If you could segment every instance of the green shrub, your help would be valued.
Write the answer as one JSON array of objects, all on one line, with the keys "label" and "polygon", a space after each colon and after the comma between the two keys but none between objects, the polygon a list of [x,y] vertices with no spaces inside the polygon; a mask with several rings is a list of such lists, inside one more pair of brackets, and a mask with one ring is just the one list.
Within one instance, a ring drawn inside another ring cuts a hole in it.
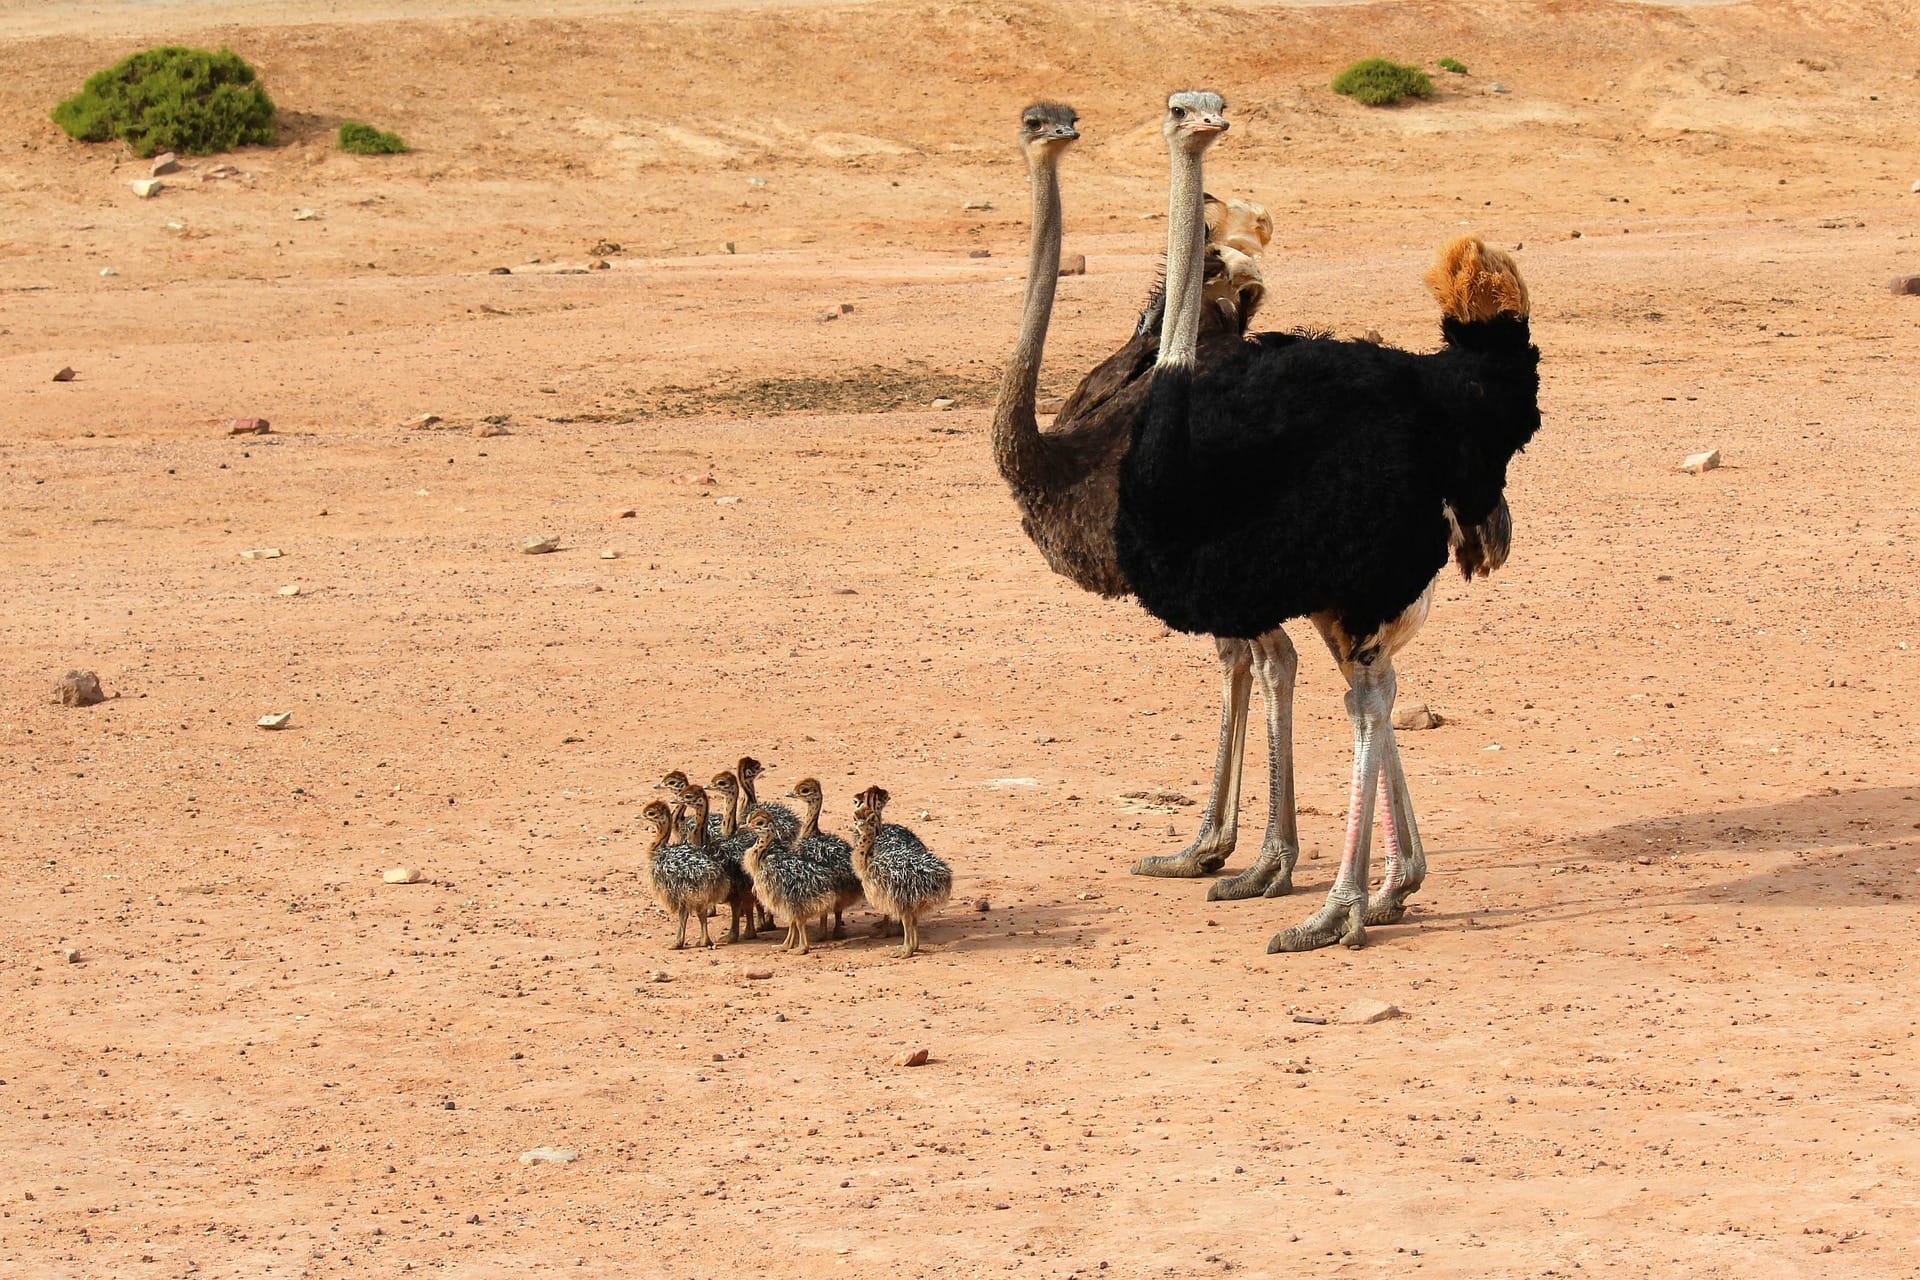
[{"label": "green shrub", "polygon": [[1433,92],[1433,85],[1427,74],[1415,67],[1397,64],[1383,58],[1373,57],[1356,62],[1337,75],[1332,82],[1332,88],[1337,93],[1352,97],[1364,105],[1375,106],[1391,104],[1408,97],[1429,97]]},{"label": "green shrub", "polygon": [[378,129],[362,122],[348,121],[341,124],[338,136],[338,145],[341,150],[358,154],[395,154],[408,152],[409,148],[397,133]]},{"label": "green shrub", "polygon": [[1442,57],[1437,61],[1437,65],[1442,69],[1456,74],[1465,75],[1469,74],[1468,69],[1463,63],[1451,57]]},{"label": "green shrub", "polygon": [[196,155],[223,152],[245,144],[272,142],[275,105],[256,82],[255,71],[235,53],[168,46],[141,51],[90,77],[79,93],[55,106],[51,117],[73,138],[91,143],[121,138],[143,158],[164,150]]}]

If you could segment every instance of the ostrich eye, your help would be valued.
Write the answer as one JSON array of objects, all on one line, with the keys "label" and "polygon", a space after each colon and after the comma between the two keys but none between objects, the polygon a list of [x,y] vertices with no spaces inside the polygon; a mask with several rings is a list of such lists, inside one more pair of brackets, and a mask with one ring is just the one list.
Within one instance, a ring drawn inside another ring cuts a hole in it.
[{"label": "ostrich eye", "polygon": [[1175,106],[1171,108],[1171,115],[1176,119],[1183,119],[1186,114],[1185,108],[1180,106]]}]

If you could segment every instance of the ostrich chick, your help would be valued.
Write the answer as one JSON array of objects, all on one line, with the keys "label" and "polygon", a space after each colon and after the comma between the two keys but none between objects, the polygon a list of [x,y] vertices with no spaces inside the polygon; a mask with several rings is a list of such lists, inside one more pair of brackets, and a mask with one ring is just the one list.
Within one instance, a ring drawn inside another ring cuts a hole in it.
[{"label": "ostrich chick", "polygon": [[738,827],[739,788],[735,774],[724,771],[715,775],[708,785],[724,799],[719,818],[720,834],[711,846],[728,871],[731,886],[728,901],[732,916],[728,939],[730,943],[738,941],[742,916],[746,919],[746,933],[749,940],[758,936],[760,907],[754,892],[751,876],[744,867],[744,853],[755,842],[753,833]]},{"label": "ostrich chick", "polygon": [[898,824],[884,824],[881,819],[888,793],[874,786],[863,793],[856,809],[855,838],[849,859],[872,907],[900,920],[903,935],[902,958],[913,956],[918,948],[920,919],[938,910],[951,897],[952,873],[948,864],[930,852],[914,832]]},{"label": "ostrich chick", "polygon": [[672,811],[664,802],[654,801],[647,804],[641,816],[653,829],[653,837],[643,855],[642,872],[646,885],[662,908],[678,917],[678,928],[672,949],[684,949],[689,916],[700,917],[701,944],[713,947],[705,916],[719,903],[727,900],[728,878],[718,861],[704,852],[684,844],[667,844],[673,825]]},{"label": "ostrich chick", "polygon": [[739,822],[744,825],[748,816],[757,809],[764,809],[773,817],[779,842],[784,845],[791,845],[798,835],[802,823],[790,808],[775,802],[760,802],[756,795],[756,781],[768,768],[754,757],[742,757],[737,763],[736,769],[741,798]]},{"label": "ostrich chick", "polygon": [[791,844],[796,853],[822,863],[834,875],[837,894],[832,909],[834,919],[832,933],[837,938],[843,934],[843,910],[862,901],[864,891],[858,877],[854,874],[850,860],[851,846],[844,838],[819,831],[819,818],[823,803],[823,792],[818,779],[808,777],[797,783],[789,795],[804,802],[805,812],[799,832]]},{"label": "ostrich chick", "polygon": [[742,860],[752,879],[756,894],[769,911],[788,920],[788,931],[781,950],[798,950],[803,956],[809,952],[808,921],[816,916],[824,916],[839,900],[840,892],[834,871],[829,865],[780,845],[772,814],[758,809],[748,815],[747,829],[755,838]]}]

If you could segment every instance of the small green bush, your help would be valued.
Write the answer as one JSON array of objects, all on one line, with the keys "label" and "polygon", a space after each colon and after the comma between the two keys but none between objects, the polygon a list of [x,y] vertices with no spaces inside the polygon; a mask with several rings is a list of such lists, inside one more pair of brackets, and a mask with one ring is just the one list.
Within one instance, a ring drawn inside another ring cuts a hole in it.
[{"label": "small green bush", "polygon": [[338,135],[338,145],[341,150],[358,154],[396,154],[408,152],[409,148],[402,138],[395,132],[380,130],[363,122],[349,121],[341,123]]},{"label": "small green bush", "polygon": [[1369,106],[1389,105],[1408,97],[1429,97],[1433,92],[1432,82],[1426,73],[1414,67],[1394,63],[1384,58],[1374,57],[1356,62],[1338,74],[1332,82],[1333,90]]},{"label": "small green bush", "polygon": [[164,150],[196,155],[223,152],[245,144],[272,142],[275,107],[248,64],[233,52],[167,46],[141,51],[90,77],[79,93],[55,106],[51,117],[75,140],[94,142],[122,139],[143,158]]},{"label": "small green bush", "polygon": [[1468,69],[1463,63],[1451,57],[1442,57],[1437,61],[1437,65],[1442,69],[1456,74],[1463,75],[1469,74]]}]

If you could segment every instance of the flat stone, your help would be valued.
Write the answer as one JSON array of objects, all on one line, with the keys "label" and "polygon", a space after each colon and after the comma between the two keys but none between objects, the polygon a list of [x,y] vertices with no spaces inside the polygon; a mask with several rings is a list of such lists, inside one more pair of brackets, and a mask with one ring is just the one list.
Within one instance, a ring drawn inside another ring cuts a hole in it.
[{"label": "flat stone", "polygon": [[483,421],[475,426],[472,433],[475,438],[491,438],[508,436],[512,433],[503,423]]},{"label": "flat stone", "polygon": [[842,303],[838,305],[839,312],[843,315],[852,314],[855,310],[854,304]]},{"label": "flat stone", "polygon": [[1403,1016],[1402,1011],[1395,1005],[1375,999],[1362,999],[1352,1003],[1339,1014],[1336,1020],[1343,1025],[1367,1025]]},{"label": "flat stone", "polygon": [[817,313],[815,317],[816,321],[821,322],[829,322],[838,320],[841,314],[836,310],[824,310]]},{"label": "flat stone", "polygon": [[1920,275],[1907,275],[1896,277],[1889,283],[1890,291],[1896,295],[1911,296],[1920,295]]},{"label": "flat stone", "polygon": [[408,420],[403,425],[404,429],[420,430],[427,429],[439,424],[444,420],[440,416],[432,413],[424,413]]},{"label": "flat stone", "polygon": [[269,421],[263,418],[254,417],[236,418],[230,425],[228,434],[232,436],[269,434],[271,430]]},{"label": "flat stone", "polygon": [[282,550],[276,547],[243,549],[240,554],[244,560],[258,560],[280,558],[284,555]]},{"label": "flat stone", "polygon": [[278,589],[278,594],[283,597],[294,597],[301,594],[302,588],[296,584],[289,584]]},{"label": "flat stone", "polygon": [[559,545],[559,539],[553,535],[544,537],[532,537],[525,539],[520,543],[519,550],[525,554],[544,554],[556,551]]},{"label": "flat stone", "polygon": [[621,553],[617,550],[609,548],[601,550],[600,558],[607,560],[612,560],[620,558]]},{"label": "flat stone", "polygon": [[538,1147],[524,1152],[518,1157],[519,1163],[529,1166],[542,1163],[561,1164],[571,1164],[579,1158],[577,1150],[548,1147]]},{"label": "flat stone", "polygon": [[1058,272],[1059,276],[1078,276],[1085,275],[1087,270],[1087,262],[1084,254],[1067,254],[1061,258]]},{"label": "flat stone", "polygon": [[1064,407],[1065,401],[1063,397],[1055,396],[1037,398],[1035,409],[1038,414],[1058,414]]},{"label": "flat stone", "polygon": [[930,407],[937,410],[950,410],[954,407],[956,402],[951,398],[942,397],[933,399],[930,403]]},{"label": "flat stone", "polygon": [[894,1065],[904,1067],[916,1067],[925,1064],[929,1059],[929,1050],[925,1048],[917,1048],[899,1055],[894,1060]]},{"label": "flat stone", "polygon": [[969,200],[963,207],[964,211],[976,212],[993,210],[994,206],[990,201],[983,199]]},{"label": "flat stone", "polygon": [[1681,462],[1680,468],[1683,472],[1698,474],[1718,468],[1722,465],[1721,453],[1717,448],[1704,452],[1690,455]]},{"label": "flat stone", "polygon": [[727,495],[714,498],[715,505],[737,505],[741,500],[739,496],[735,495]]},{"label": "flat stone", "polygon": [[988,259],[992,256],[990,250],[983,248],[977,248],[969,251],[968,256],[971,259]]},{"label": "flat stone", "polygon": [[1441,722],[1439,717],[1433,714],[1425,703],[1397,704],[1392,715],[1392,724],[1395,730],[1410,731],[1427,730],[1435,727]]},{"label": "flat stone", "polygon": [[653,970],[648,973],[649,981],[656,983],[665,983],[671,981],[671,976],[669,972],[665,970]]},{"label": "flat stone", "polygon": [[632,519],[637,517],[637,510],[631,507],[619,509],[613,513],[613,518],[618,519]]},{"label": "flat stone", "polygon": [[1489,94],[1506,94],[1510,92],[1510,89],[1500,82],[1495,81],[1490,83],[1486,86],[1485,92]]},{"label": "flat stone", "polygon": [[309,208],[303,208],[296,211],[293,216],[294,220],[299,221],[315,220],[320,216],[313,210]]},{"label": "flat stone", "polygon": [[53,375],[52,380],[56,382],[69,382],[74,380],[77,376],[76,371],[70,367],[64,367]]},{"label": "flat stone", "polygon": [[99,275],[104,278],[114,277],[119,274],[117,269],[109,266],[100,269]]},{"label": "flat stone", "polygon": [[64,707],[81,707],[95,705],[107,700],[96,673],[88,669],[76,669],[67,671],[56,686],[54,692],[54,700]]},{"label": "flat stone", "polygon": [[137,196],[144,199],[155,197],[164,187],[164,183],[156,178],[134,179],[129,185]]},{"label": "flat stone", "polygon": [[493,275],[499,275],[503,276],[512,274],[511,268],[503,266],[497,266],[490,269],[488,274]]},{"label": "flat stone", "polygon": [[383,872],[382,878],[385,883],[392,884],[412,884],[420,882],[423,877],[417,868],[405,867],[394,867]]},{"label": "flat stone", "polygon": [[746,979],[755,981],[768,980],[773,977],[773,972],[770,968],[762,967],[749,967],[741,970],[741,976]]},{"label": "flat stone", "polygon": [[171,152],[166,152],[154,157],[150,164],[149,172],[151,176],[157,177],[178,171],[179,167],[175,153]]},{"label": "flat stone", "polygon": [[270,730],[277,730],[285,727],[290,723],[292,712],[284,712],[282,713],[272,713],[259,717],[256,722],[257,727]]}]

